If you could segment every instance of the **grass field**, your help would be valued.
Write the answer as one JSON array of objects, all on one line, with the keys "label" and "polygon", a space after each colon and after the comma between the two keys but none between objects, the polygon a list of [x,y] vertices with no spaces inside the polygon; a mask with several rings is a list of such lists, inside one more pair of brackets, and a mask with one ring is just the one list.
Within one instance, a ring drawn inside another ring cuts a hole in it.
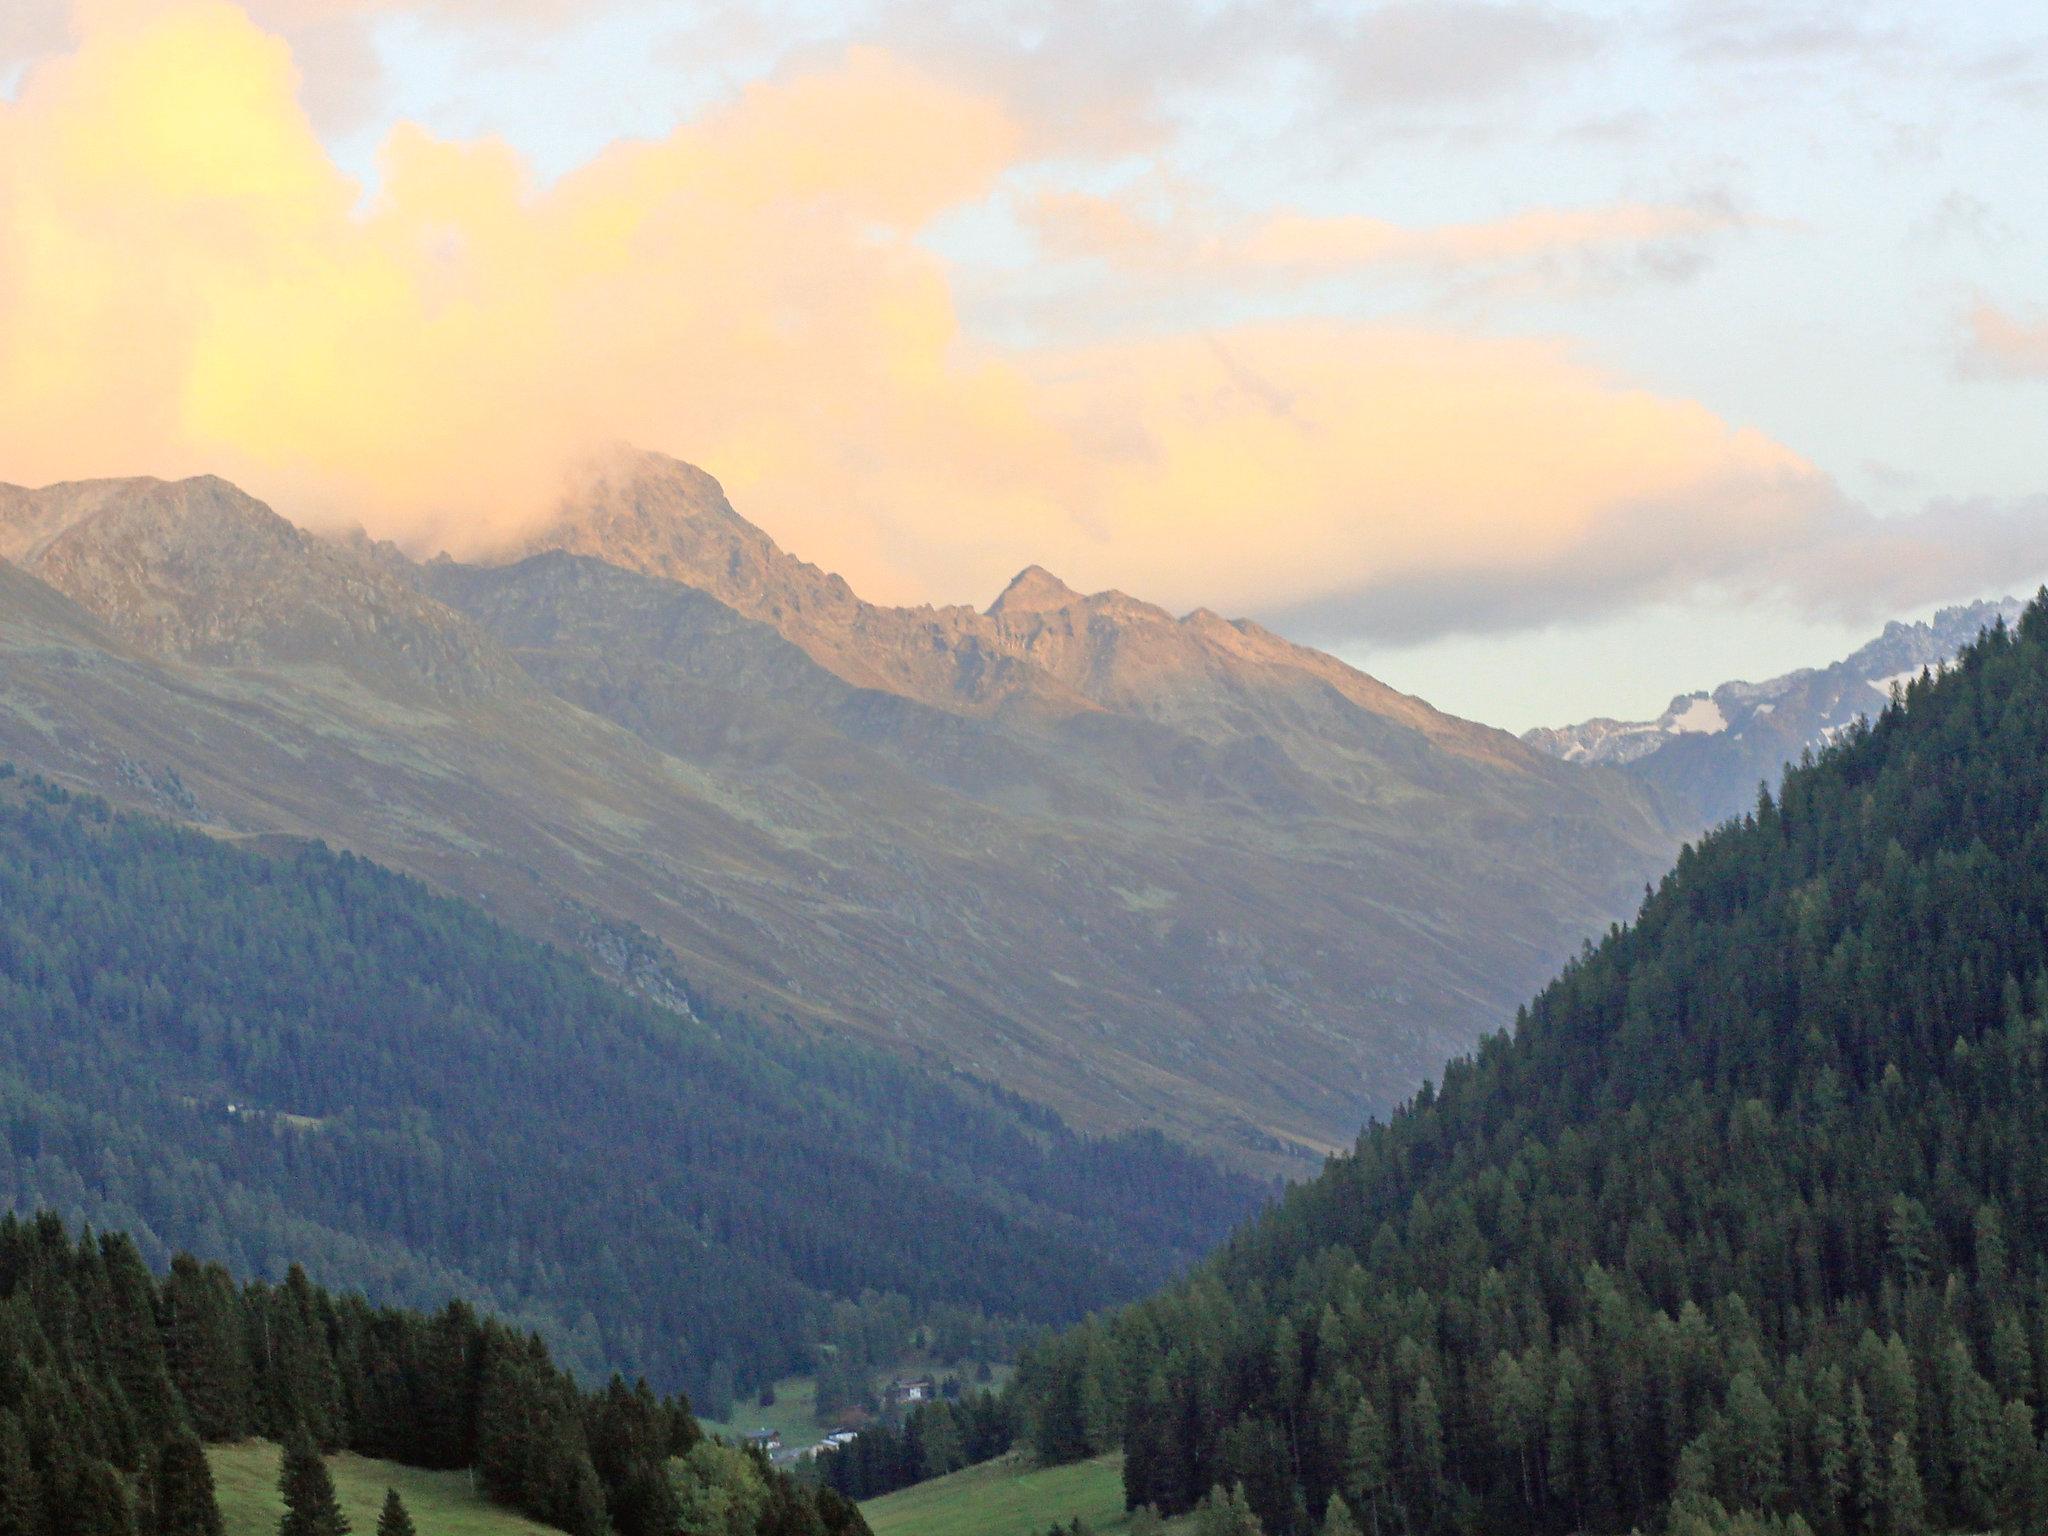
[{"label": "grass field", "polygon": [[[1113,1536],[1129,1527],[1123,1499],[1121,1454],[1066,1466],[1044,1469],[1014,1454],[862,1504],[861,1508],[876,1536],[1044,1536],[1050,1526],[1080,1517],[1099,1536]],[[1184,1522],[1173,1522],[1167,1530],[1179,1532]]]},{"label": "grass field", "polygon": [[[792,1377],[775,1384],[776,1403],[762,1408],[752,1394],[741,1395],[727,1421],[698,1417],[705,1432],[737,1441],[763,1427],[779,1431],[785,1447],[793,1448],[814,1444],[830,1432],[844,1426],[836,1419],[819,1417],[816,1410],[816,1384],[811,1377]],[[968,1391],[998,1389],[1015,1368],[1008,1365],[993,1366],[989,1384],[973,1383],[971,1372],[960,1372]],[[945,1374],[927,1364],[905,1363],[890,1375]]]},{"label": "grass field", "polygon": [[808,1377],[795,1377],[776,1384],[776,1403],[771,1407],[760,1407],[752,1394],[743,1395],[735,1404],[729,1421],[699,1420],[706,1432],[736,1441],[765,1426],[780,1431],[784,1445],[792,1448],[816,1443],[828,1432],[839,1427],[836,1423],[825,1423],[816,1418],[816,1383]]},{"label": "grass field", "polygon": [[[421,1536],[560,1536],[535,1522],[489,1506],[471,1490],[466,1472],[425,1472],[343,1453],[328,1460],[340,1502],[357,1536],[373,1536],[387,1488],[397,1488]],[[275,1536],[283,1507],[277,1488],[280,1453],[275,1443],[255,1441],[208,1448],[227,1536]]]}]

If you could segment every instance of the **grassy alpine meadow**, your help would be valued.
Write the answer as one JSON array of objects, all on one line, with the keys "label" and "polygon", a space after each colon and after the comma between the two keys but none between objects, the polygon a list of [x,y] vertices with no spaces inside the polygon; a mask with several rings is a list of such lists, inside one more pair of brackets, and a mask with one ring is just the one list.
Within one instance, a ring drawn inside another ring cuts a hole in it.
[{"label": "grassy alpine meadow", "polygon": [[[338,1498],[354,1532],[364,1536],[374,1532],[387,1489],[397,1489],[421,1536],[560,1536],[534,1521],[488,1504],[471,1488],[468,1473],[427,1471],[344,1453],[327,1458]],[[274,1536],[284,1509],[278,1485],[281,1452],[275,1443],[259,1440],[207,1448],[227,1536]]]},{"label": "grassy alpine meadow", "polygon": [[700,1417],[699,1422],[706,1433],[738,1442],[761,1427],[773,1428],[781,1434],[784,1445],[792,1448],[816,1443],[829,1431],[839,1427],[838,1420],[819,1416],[816,1410],[817,1383],[810,1377],[789,1377],[776,1383],[774,1405],[762,1407],[752,1393],[740,1395],[726,1421]]},{"label": "grassy alpine meadow", "polygon": [[[1048,1469],[1016,1453],[867,1502],[860,1507],[875,1536],[1041,1536],[1056,1523],[1063,1526],[1078,1516],[1097,1536],[1113,1536],[1128,1529],[1130,1516],[1124,1505],[1121,1453]],[[1166,1526],[1171,1533],[1185,1530],[1189,1522],[1175,1521]]]}]

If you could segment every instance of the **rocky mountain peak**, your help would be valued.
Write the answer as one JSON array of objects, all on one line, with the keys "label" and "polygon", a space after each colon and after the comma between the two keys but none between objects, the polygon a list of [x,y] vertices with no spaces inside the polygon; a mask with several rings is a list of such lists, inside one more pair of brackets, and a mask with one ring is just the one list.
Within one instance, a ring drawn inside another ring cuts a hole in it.
[{"label": "rocky mountain peak", "polygon": [[1322,727],[1356,735],[1361,715],[1419,732],[1440,746],[1521,769],[1534,757],[1510,738],[1441,715],[1324,654],[1292,643],[1257,626],[1199,609],[1183,617],[1117,590],[1083,594],[1040,565],[1026,566],[988,608],[892,608],[862,601],[843,579],[790,555],[733,509],[713,477],[673,458],[619,446],[595,457],[573,481],[551,520],[522,544],[513,559],[555,549],[681,583],[713,596],[746,617],[766,622],[841,680],[969,715],[1016,712],[1055,719],[1110,709],[1218,739],[1260,732],[1291,739],[1303,735],[1304,705],[1318,719],[1332,698],[1343,701],[1337,720]]},{"label": "rocky mountain peak", "polygon": [[987,610],[987,617],[996,618],[1054,611],[1071,606],[1083,600],[1082,595],[1040,565],[1032,564],[1021,570]]},{"label": "rocky mountain peak", "polygon": [[692,465],[668,456],[617,445],[589,458],[573,474],[551,517],[510,553],[513,560],[550,550],[591,557],[622,568],[683,583],[715,596],[748,616],[772,619],[789,612],[856,609],[860,603],[843,579],[786,553],[765,532],[736,513],[716,478]]},{"label": "rocky mountain peak", "polygon": [[182,480],[132,479],[58,484],[38,490],[0,488],[0,558],[10,559],[129,640],[160,656],[211,664],[280,663],[334,667],[383,690],[414,691],[422,685],[444,695],[473,696],[502,682],[507,667],[465,622],[356,549],[310,536],[258,500],[216,476]]}]

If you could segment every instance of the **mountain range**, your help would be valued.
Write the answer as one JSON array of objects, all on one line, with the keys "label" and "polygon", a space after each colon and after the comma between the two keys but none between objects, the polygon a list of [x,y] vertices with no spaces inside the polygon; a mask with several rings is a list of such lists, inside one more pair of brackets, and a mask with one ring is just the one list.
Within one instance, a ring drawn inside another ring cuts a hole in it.
[{"label": "mountain range", "polygon": [[1914,680],[1923,669],[1943,667],[1993,623],[2015,623],[2026,604],[2011,597],[1942,609],[1926,621],[1888,623],[1882,634],[1841,661],[1822,667],[1801,669],[1758,683],[1737,681],[1679,696],[1656,720],[1628,722],[1599,718],[1560,728],[1541,728],[1524,733],[1524,742],[1564,761],[1617,766],[1655,791],[1676,826],[1691,834],[1753,808],[1760,783],[1775,785],[1787,766],[1837,741],[1857,719],[1874,718],[1889,701],[1894,687]]},{"label": "mountain range", "polygon": [[711,477],[676,460],[620,449],[593,464],[535,533],[494,563],[417,562],[387,544],[313,537],[220,479],[109,481],[0,491],[0,755],[66,783],[240,839],[322,838],[474,899],[513,926],[575,947],[679,1007],[731,1006],[802,1032],[850,1033],[1044,1101],[1086,1130],[1149,1124],[1271,1172],[1320,1156],[1502,1017],[1666,859],[1674,839],[1650,792],[1624,772],[1557,761],[1504,733],[1456,719],[1246,621],[1168,612],[1119,593],[1079,594],[1033,567],[987,608],[882,608],[786,552],[736,513]]}]

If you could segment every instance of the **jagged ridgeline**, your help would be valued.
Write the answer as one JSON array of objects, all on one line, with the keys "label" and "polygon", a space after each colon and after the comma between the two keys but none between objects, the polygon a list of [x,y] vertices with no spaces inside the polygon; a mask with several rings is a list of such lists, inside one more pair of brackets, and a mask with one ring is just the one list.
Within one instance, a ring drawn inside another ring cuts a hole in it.
[{"label": "jagged ridgeline", "polygon": [[2048,1398],[2048,613],[2038,601],[2012,633],[2001,627],[1818,762],[1791,771],[1779,796],[1684,854],[1631,926],[1589,950],[1500,1035],[1164,1296],[1069,1335],[1020,1372],[1022,1404],[1042,1451],[1059,1459],[1121,1444],[1130,1500],[1184,1510],[1216,1484],[1241,1484],[1269,1533],[1322,1529],[1339,1494],[1359,1528],[1424,1532],[1619,1532],[1672,1519],[1692,1530],[1746,1510],[1836,1533],[2048,1531],[2041,1429]]},{"label": "jagged ridgeline", "polygon": [[[47,1212],[31,1220],[0,1219],[0,1530],[70,1536],[194,1535],[221,1527],[200,1443],[262,1435],[311,1448],[340,1449],[429,1469],[468,1469],[485,1498],[577,1536],[671,1536],[704,1454],[671,1469],[703,1440],[686,1401],[619,1382],[589,1393],[553,1363],[545,1346],[453,1302],[431,1317],[328,1294],[294,1267],[282,1285],[237,1286],[224,1269],[179,1256],[160,1282],[125,1235],[71,1237],[61,1219]],[[751,1536],[863,1536],[867,1528],[856,1509],[831,1491],[806,1489],[754,1461]]]},{"label": "jagged ridgeline", "polygon": [[734,1019],[694,1020],[618,992],[577,961],[361,859],[302,844],[262,853],[131,815],[0,769],[0,1201],[130,1232],[153,1268],[181,1247],[274,1282],[296,1261],[323,1283],[361,1288],[376,1301],[430,1309],[463,1295],[545,1335],[564,1361],[593,1379],[617,1368],[724,1414],[733,1388],[808,1368],[835,1309],[876,1305],[938,1329],[960,1353],[988,1359],[1019,1329],[1079,1320],[1090,1308],[1144,1294],[1230,1230],[1261,1192],[1150,1134],[1092,1141],[1006,1096],[857,1047],[808,1043]]}]

